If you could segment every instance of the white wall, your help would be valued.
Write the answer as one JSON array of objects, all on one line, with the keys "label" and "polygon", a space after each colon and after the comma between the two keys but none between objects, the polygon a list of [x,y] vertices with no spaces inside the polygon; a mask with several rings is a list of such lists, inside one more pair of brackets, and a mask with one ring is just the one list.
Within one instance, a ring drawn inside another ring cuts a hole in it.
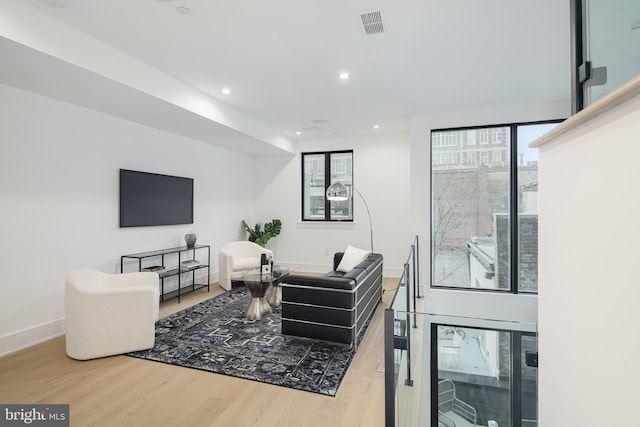
[{"label": "white wall", "polygon": [[301,152],[341,150],[354,149],[354,185],[360,190],[370,209],[373,226],[374,250],[384,255],[384,275],[391,277],[400,277],[412,239],[409,230],[409,136],[404,134],[368,137],[336,138],[299,142],[298,155],[292,158],[254,158],[255,221],[269,221],[275,217],[283,221],[283,232],[269,244],[277,261],[297,265],[304,271],[327,272],[332,265],[333,253],[345,249],[348,244],[365,249],[370,248],[370,229],[366,208],[359,196],[354,199],[354,223],[304,223],[300,222],[301,198]]},{"label": "white wall", "polygon": [[640,222],[638,218],[640,172],[638,168],[640,121],[640,95],[635,99],[540,147],[539,302],[539,418],[541,426],[625,426],[638,425],[637,404],[640,367],[637,356],[640,352],[639,316],[640,287],[638,281],[638,239],[640,235]]},{"label": "white wall", "polygon": [[[195,231],[199,243],[212,245],[212,268],[217,272],[217,251],[219,243],[239,239],[239,219],[252,217],[252,160],[247,156],[7,86],[0,85],[0,237],[0,265],[3,272],[0,282],[0,354],[46,339],[63,332],[63,301],[65,276],[71,270],[88,267],[115,273],[119,267],[120,255],[184,244],[184,233]],[[120,229],[118,225],[118,184],[120,167],[195,178],[195,223],[191,225]]]}]

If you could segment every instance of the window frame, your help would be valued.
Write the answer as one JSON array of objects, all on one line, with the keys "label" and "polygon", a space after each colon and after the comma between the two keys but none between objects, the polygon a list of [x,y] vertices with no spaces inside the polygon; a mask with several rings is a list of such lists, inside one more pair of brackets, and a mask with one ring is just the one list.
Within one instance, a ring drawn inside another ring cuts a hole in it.
[{"label": "window frame", "polygon": [[[342,218],[331,218],[331,202],[326,197],[326,191],[331,184],[331,177],[335,161],[338,166],[337,159],[332,159],[332,155],[341,154],[350,154],[351,158],[351,181],[347,188],[352,191],[354,180],[354,162],[353,149],[348,150],[325,151],[303,152],[301,154],[301,205],[300,217],[302,222],[312,223],[315,222],[354,222],[354,207],[352,194],[348,201],[350,206],[351,218],[344,219]],[[305,218],[305,210],[306,206],[305,193],[305,160],[306,156],[324,156],[324,191],[323,195],[324,203],[324,218]],[[348,169],[346,162],[343,168]]]},{"label": "window frame", "polygon": [[[522,388],[522,368],[527,365],[523,362],[522,341],[523,337],[532,337],[536,339],[536,352],[539,348],[538,333],[498,328],[479,327],[446,323],[437,323],[435,322],[430,324],[430,343],[431,355],[430,359],[431,363],[430,369],[431,375],[430,379],[431,399],[430,403],[431,409],[431,426],[437,426],[439,418],[438,403],[439,363],[438,327],[442,326],[446,327],[492,331],[499,333],[508,333],[510,345],[509,364],[510,369],[509,384],[509,411],[510,425],[514,426],[521,425],[523,409]],[[539,401],[539,395],[537,392],[536,397],[536,406]],[[536,387],[539,391],[539,385],[536,380]]]},{"label": "window frame", "polygon": [[[518,128],[530,125],[557,124],[566,119],[551,119],[546,120],[475,126],[467,126],[463,127],[431,129],[430,134],[430,157],[433,156],[434,147],[431,143],[431,138],[435,132],[451,132],[477,130],[477,135],[481,135],[484,129],[489,136],[495,128],[509,128],[510,141],[508,147],[511,154],[509,161],[509,204],[510,252],[509,257],[510,267],[509,288],[477,288],[470,285],[465,287],[440,285],[434,285],[433,276],[433,255],[429,256],[429,280],[431,289],[440,289],[477,292],[506,293],[529,295],[537,295],[539,292],[523,291],[518,290],[519,281],[518,226],[518,162],[513,153],[517,155],[518,145]],[[429,234],[431,240],[433,236],[433,174],[435,169],[432,159],[430,161],[429,201],[430,205],[429,220]],[[491,159],[490,148],[479,151],[478,165],[482,164],[483,153],[487,156],[487,160]],[[479,145],[487,145],[489,141],[485,143],[479,141]],[[503,153],[502,158],[506,161]]]}]

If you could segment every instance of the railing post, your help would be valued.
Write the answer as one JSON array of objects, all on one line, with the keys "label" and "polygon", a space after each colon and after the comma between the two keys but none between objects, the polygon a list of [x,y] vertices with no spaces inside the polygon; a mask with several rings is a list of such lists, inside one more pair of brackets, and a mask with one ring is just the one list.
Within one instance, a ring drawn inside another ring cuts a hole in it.
[{"label": "railing post", "polygon": [[395,394],[396,389],[395,378],[394,336],[395,316],[393,309],[385,309],[384,314],[384,348],[385,370],[385,427],[395,427]]},{"label": "railing post", "polygon": [[418,298],[419,298],[423,297],[420,295],[419,288],[420,283],[419,278],[419,237],[417,234],[415,237],[415,249],[413,261],[414,265],[414,282],[416,285],[416,294]]},{"label": "railing post", "polygon": [[[407,282],[406,287],[406,305],[407,309],[406,316],[406,326],[407,350],[407,378],[405,381],[405,385],[412,386],[414,381],[411,378],[411,335],[410,331],[409,326],[411,322],[410,311],[410,303],[409,286]],[[409,269],[409,265],[407,262],[404,266],[404,273],[405,277],[408,277]]]}]

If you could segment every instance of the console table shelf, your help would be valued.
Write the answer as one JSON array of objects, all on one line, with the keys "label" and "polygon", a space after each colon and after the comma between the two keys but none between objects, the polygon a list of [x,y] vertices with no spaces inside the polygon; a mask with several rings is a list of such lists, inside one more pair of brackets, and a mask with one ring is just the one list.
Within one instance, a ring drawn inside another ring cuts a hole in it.
[{"label": "console table shelf", "polygon": [[[138,261],[138,271],[143,271],[143,269],[153,266],[152,260],[157,264],[157,258],[160,258],[160,265],[165,267],[165,258],[177,259],[177,266],[174,268],[167,269],[159,273],[161,288],[160,301],[164,301],[171,298],[177,297],[179,302],[182,295],[206,287],[208,292],[210,289],[210,245],[196,245],[192,247],[184,246],[157,250],[124,255],[121,256],[121,265],[120,272],[123,274],[125,259],[134,259]],[[180,269],[182,261],[196,260],[196,252],[199,250],[206,250],[207,254],[207,260],[206,264],[199,264],[188,269]],[[165,293],[164,288],[164,281],[171,277],[177,277],[177,289]],[[206,283],[196,284],[195,271],[207,269],[206,279]],[[183,275],[191,273],[191,284],[183,287]]]}]

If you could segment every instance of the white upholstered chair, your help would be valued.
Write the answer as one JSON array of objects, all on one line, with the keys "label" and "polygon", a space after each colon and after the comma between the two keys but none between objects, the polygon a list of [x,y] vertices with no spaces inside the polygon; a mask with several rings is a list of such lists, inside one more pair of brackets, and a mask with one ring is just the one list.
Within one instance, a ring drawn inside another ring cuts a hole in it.
[{"label": "white upholstered chair", "polygon": [[155,324],[159,315],[159,278],[157,273],[148,272],[117,274],[107,274],[93,269],[84,269],[70,272],[66,278],[65,295],[66,337],[66,352],[69,357],[80,360],[85,360],[152,348],[155,341]]},{"label": "white upholstered chair", "polygon": [[219,265],[218,273],[220,286],[229,291],[232,287],[231,280],[241,277],[238,273],[260,267],[260,260],[263,253],[272,258],[273,252],[249,241],[236,241],[225,244],[220,250],[218,259]]}]

